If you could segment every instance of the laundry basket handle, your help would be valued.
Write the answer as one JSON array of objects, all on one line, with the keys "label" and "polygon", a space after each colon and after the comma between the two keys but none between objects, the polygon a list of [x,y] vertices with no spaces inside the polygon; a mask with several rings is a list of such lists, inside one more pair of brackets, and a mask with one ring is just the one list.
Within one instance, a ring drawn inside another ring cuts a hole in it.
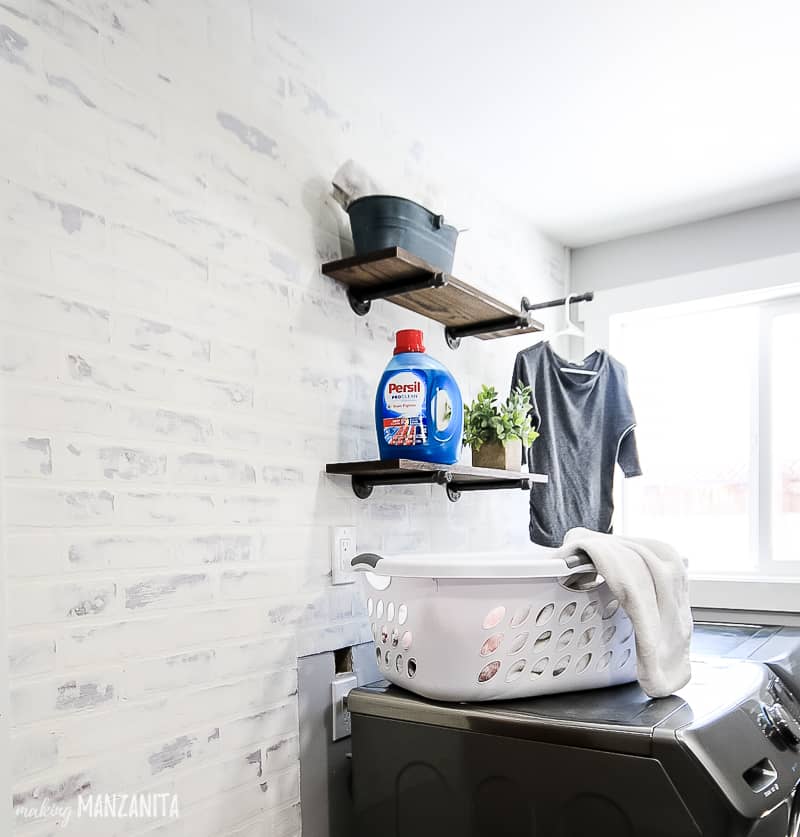
[{"label": "laundry basket handle", "polygon": [[382,556],[372,553],[360,553],[351,560],[351,566],[356,567],[362,565],[367,565],[374,569],[377,566],[378,562],[382,560]]}]

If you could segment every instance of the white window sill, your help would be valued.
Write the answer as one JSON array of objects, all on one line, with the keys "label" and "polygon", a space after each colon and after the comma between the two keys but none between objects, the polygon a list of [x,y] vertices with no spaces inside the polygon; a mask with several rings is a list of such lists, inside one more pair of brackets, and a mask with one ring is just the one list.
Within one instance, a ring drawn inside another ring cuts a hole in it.
[{"label": "white window sill", "polygon": [[692,607],[698,608],[795,613],[800,613],[800,578],[729,577],[693,576],[690,580],[690,602]]}]

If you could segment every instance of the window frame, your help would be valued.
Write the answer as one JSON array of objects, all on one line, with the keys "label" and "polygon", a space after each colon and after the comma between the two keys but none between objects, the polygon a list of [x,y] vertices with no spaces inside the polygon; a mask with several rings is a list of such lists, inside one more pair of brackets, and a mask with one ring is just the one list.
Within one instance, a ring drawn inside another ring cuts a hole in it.
[{"label": "window frame", "polygon": [[[772,554],[773,485],[772,480],[772,400],[773,392],[772,359],[772,331],[776,317],[800,312],[800,286],[783,288],[783,293],[777,294],[772,290],[763,293],[725,294],[683,302],[674,302],[639,308],[608,316],[608,344],[611,350],[622,348],[621,357],[624,363],[625,325],[648,318],[660,319],[704,310],[715,311],[727,308],[747,306],[756,308],[758,357],[751,387],[751,469],[749,484],[751,500],[750,519],[751,544],[757,561],[755,569],[747,572],[689,573],[693,606],[701,607],[796,612],[800,609],[800,561],[776,561]],[[620,531],[625,532],[626,480],[618,480],[615,518]]]}]

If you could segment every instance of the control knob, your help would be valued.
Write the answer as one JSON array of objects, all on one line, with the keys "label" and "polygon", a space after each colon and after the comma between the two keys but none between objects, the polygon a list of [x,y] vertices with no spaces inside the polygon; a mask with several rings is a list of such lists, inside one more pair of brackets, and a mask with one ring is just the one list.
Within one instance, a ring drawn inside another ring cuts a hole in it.
[{"label": "control knob", "polygon": [[780,737],[782,741],[792,749],[797,750],[800,743],[800,722],[796,719],[778,702],[769,707],[765,707],[765,714],[775,731]]}]

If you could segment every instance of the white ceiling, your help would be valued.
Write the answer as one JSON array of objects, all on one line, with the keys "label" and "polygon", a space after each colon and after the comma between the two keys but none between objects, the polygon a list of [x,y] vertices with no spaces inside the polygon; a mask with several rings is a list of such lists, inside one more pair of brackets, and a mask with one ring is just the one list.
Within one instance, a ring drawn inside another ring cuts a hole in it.
[{"label": "white ceiling", "polygon": [[560,241],[575,247],[800,195],[800,4],[795,0],[530,0],[264,0],[277,14],[281,26],[325,67],[332,81],[355,85],[386,108],[431,150],[459,158],[485,182]]}]

